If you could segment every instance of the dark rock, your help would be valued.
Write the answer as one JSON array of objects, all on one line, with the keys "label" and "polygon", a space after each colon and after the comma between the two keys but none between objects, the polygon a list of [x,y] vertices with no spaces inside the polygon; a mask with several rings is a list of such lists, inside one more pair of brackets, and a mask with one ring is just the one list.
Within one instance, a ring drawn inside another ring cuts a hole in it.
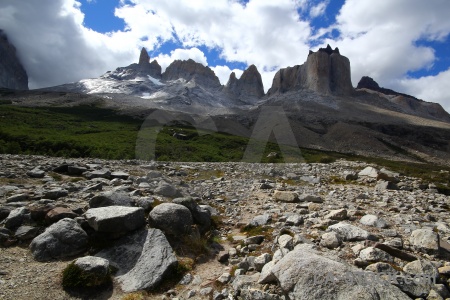
[{"label": "dark rock", "polygon": [[30,216],[33,221],[35,221],[40,222],[44,220],[48,212],[54,208],[54,205],[52,204],[36,204],[34,205],[28,207],[28,208],[30,212]]},{"label": "dark rock", "polygon": [[4,221],[5,222],[4,226],[9,229],[14,229],[22,225],[22,224],[30,219],[30,213],[28,209],[24,207],[20,207],[15,209],[10,212],[8,216]]},{"label": "dark rock", "polygon": [[20,226],[16,231],[14,237],[18,239],[19,240],[24,240],[22,241],[29,240],[34,238],[38,235],[39,231],[39,228],[30,226]]},{"label": "dark rock", "polygon": [[44,194],[44,198],[54,200],[64,197],[68,195],[68,191],[64,189],[60,188],[56,188],[45,192]]},{"label": "dark rock", "polygon": [[91,198],[89,202],[89,206],[90,208],[94,208],[110,206],[131,206],[132,199],[131,198],[127,193],[123,192],[107,191],[109,192],[104,192],[97,195]]},{"label": "dark rock", "polygon": [[91,208],[85,214],[86,219],[91,227],[98,232],[118,233],[118,235],[135,230],[143,226],[145,222],[144,210],[139,207],[113,206],[107,206],[109,207]]},{"label": "dark rock", "polygon": [[194,223],[199,225],[201,233],[205,233],[206,232],[210,229],[211,223],[211,215],[209,211],[205,209],[203,209],[190,197],[185,197],[183,198],[177,198],[172,201],[174,203],[182,205],[189,209],[191,213]]},{"label": "dark rock", "polygon": [[151,64],[150,63],[150,56],[148,54],[147,50],[143,47],[141,50],[141,51],[138,64],[143,66]]},{"label": "dark rock", "polygon": [[72,166],[68,166],[67,168],[67,172],[69,175],[78,176],[82,175],[82,174],[88,170],[86,167],[78,166],[74,165]]},{"label": "dark rock", "polygon": [[26,72],[18,57],[17,58],[16,48],[9,42],[5,32],[0,29],[0,87],[12,89],[23,90],[28,90],[28,77]]},{"label": "dark rock", "polygon": [[30,245],[31,252],[37,261],[47,261],[53,259],[58,259],[75,255],[82,253],[87,249],[88,237],[86,233],[78,224],[75,220],[66,218],[68,219],[63,219],[47,228],[44,232],[35,238],[33,240]]},{"label": "dark rock", "polygon": [[11,209],[6,207],[0,207],[0,222],[7,218],[9,215],[11,211]]},{"label": "dark rock", "polygon": [[261,98],[264,94],[264,90],[261,76],[255,65],[250,65],[243,73],[239,79],[236,79],[235,72],[231,73],[230,78],[228,82],[225,87],[227,91],[231,93],[236,97],[245,99],[254,97],[255,98]]}]

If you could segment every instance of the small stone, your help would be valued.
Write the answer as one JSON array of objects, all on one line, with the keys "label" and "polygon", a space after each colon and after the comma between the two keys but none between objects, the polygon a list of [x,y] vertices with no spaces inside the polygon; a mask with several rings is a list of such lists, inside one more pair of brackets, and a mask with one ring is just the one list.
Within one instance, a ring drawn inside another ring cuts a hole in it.
[{"label": "small stone", "polygon": [[336,210],[332,210],[323,218],[328,219],[341,221],[347,218],[347,210],[345,209],[340,209]]},{"label": "small stone", "polygon": [[332,249],[336,248],[340,246],[342,242],[342,240],[338,234],[334,232],[330,232],[323,234],[321,238],[320,245],[327,248]]}]

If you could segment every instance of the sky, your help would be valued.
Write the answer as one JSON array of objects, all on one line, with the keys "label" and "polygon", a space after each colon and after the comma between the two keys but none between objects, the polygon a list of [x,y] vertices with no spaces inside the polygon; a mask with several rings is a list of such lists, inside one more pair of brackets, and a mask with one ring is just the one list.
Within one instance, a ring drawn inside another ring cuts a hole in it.
[{"label": "sky", "polygon": [[356,86],[362,76],[370,76],[383,87],[406,93],[427,101],[438,102],[450,113],[450,1],[446,0],[252,0],[41,0],[1,0],[0,5],[0,28],[6,32],[10,41],[16,46],[18,55],[28,73],[30,88],[41,88],[100,76],[107,71],[137,62],[141,48],[146,47],[152,60],[156,59],[164,70],[175,59],[191,59],[208,66],[216,73],[222,84],[226,84],[231,72],[235,72],[238,78],[249,65],[255,64],[262,76],[265,90],[269,90],[274,75],[280,68],[303,64],[310,49],[314,51],[329,44],[340,49],[340,53],[351,60],[352,84]]}]

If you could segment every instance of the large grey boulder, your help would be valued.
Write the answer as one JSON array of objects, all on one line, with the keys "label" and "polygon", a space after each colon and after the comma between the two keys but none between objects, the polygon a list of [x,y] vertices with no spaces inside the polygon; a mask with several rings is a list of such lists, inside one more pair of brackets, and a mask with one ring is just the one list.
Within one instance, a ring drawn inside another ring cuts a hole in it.
[{"label": "large grey boulder", "polygon": [[109,192],[104,192],[97,195],[96,195],[90,199],[89,203],[89,207],[92,208],[104,207],[109,206],[131,206],[131,198],[127,193],[123,192],[107,191]]},{"label": "large grey boulder", "polygon": [[287,202],[298,202],[298,194],[294,192],[288,191],[278,191],[278,190],[274,192],[274,196],[273,196],[276,201]]},{"label": "large grey boulder", "polygon": [[203,233],[207,232],[210,228],[211,224],[211,213],[206,209],[201,208],[191,197],[184,197],[182,198],[177,198],[172,201],[173,203],[182,205],[189,209],[191,213],[194,223],[199,225],[200,227],[200,231]]},{"label": "large grey boulder", "polygon": [[387,222],[383,219],[375,215],[367,214],[369,215],[364,215],[360,220],[359,222],[364,225],[368,226],[372,226],[380,228],[386,228],[389,226]]},{"label": "large grey boulder", "polygon": [[396,287],[385,281],[380,278],[374,280],[373,273],[361,271],[350,266],[322,256],[317,252],[306,245],[299,245],[295,249],[284,256],[272,269],[272,273],[276,277],[283,292],[288,295],[290,299],[314,300],[319,299],[351,299],[372,300],[386,299],[409,300],[410,298]]},{"label": "large grey boulder", "polygon": [[430,229],[425,228],[423,229],[417,229],[413,231],[410,237],[410,243],[413,248],[418,251],[425,252],[425,253],[437,255],[439,252],[439,235]]},{"label": "large grey boulder", "polygon": [[20,226],[25,222],[29,220],[30,220],[30,213],[28,209],[24,207],[20,207],[10,211],[10,212],[8,216],[4,221],[4,226],[9,229],[14,229]]},{"label": "large grey boulder", "polygon": [[156,206],[150,213],[148,218],[149,224],[153,227],[161,229],[164,233],[175,236],[181,236],[189,232],[193,223],[193,219],[191,213],[188,208],[182,205],[174,203],[163,203]]},{"label": "large grey boulder", "polygon": [[87,283],[88,286],[97,286],[101,285],[107,281],[110,277],[110,268],[109,261],[103,258],[92,256],[87,256],[76,259],[73,264],[80,269],[84,277],[90,279],[90,282]]},{"label": "large grey boulder", "polygon": [[162,232],[158,229],[151,229],[139,231],[131,235],[122,238],[112,247],[101,251],[95,256],[107,259],[111,265],[117,268],[116,278],[124,292],[131,292],[139,290],[155,288],[168,274],[169,276],[177,264],[177,260],[170,245]]},{"label": "large grey boulder", "polygon": [[181,194],[174,186],[164,181],[160,181],[157,187],[154,192],[156,193],[154,194],[160,195],[166,197],[172,198],[180,196]]},{"label": "large grey boulder", "polygon": [[107,206],[109,207],[91,208],[85,213],[85,217],[92,228],[98,232],[123,233],[135,230],[143,226],[145,223],[144,209],[139,207],[113,206]]},{"label": "large grey boulder", "polygon": [[374,236],[365,230],[364,230],[360,228],[344,222],[340,222],[340,223],[335,224],[328,227],[328,229],[340,235],[344,241],[351,241],[368,240],[366,239],[372,240],[376,240],[375,236]]},{"label": "large grey boulder", "polygon": [[30,248],[34,258],[39,261],[47,261],[52,259],[56,259],[73,256],[82,253],[87,249],[88,243],[88,237],[86,233],[74,219],[65,218],[50,226],[41,234],[32,240]]}]

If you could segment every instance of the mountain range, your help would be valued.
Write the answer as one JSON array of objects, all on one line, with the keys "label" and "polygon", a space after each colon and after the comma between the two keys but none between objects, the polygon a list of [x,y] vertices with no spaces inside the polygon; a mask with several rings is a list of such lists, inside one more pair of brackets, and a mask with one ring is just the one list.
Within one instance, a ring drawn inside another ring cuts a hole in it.
[{"label": "mountain range", "polygon": [[[155,110],[170,112],[174,119],[184,119],[194,116],[206,116],[212,119],[218,131],[250,137],[261,112],[277,107],[281,108],[288,120],[297,144],[302,147],[341,152],[411,160],[428,161],[446,164],[450,161],[450,116],[439,104],[427,102],[380,86],[371,77],[363,77],[355,89],[351,81],[350,59],[340,54],[339,48],[332,49],[329,45],[315,52],[311,51],[303,64],[280,69],[275,75],[271,86],[265,94],[260,73],[254,65],[249,66],[238,79],[232,72],[226,85],[221,85],[218,78],[210,68],[192,60],[177,60],[170,64],[164,72],[156,60],[151,61],[147,51],[143,48],[137,63],[108,72],[99,77],[37,90],[25,91],[23,84],[3,86],[16,89],[8,94],[13,103],[19,105],[44,106],[48,105],[67,106],[92,103],[116,109],[121,113],[144,119]],[[275,138],[283,140],[282,131]],[[22,74],[19,67],[15,74]]]}]

